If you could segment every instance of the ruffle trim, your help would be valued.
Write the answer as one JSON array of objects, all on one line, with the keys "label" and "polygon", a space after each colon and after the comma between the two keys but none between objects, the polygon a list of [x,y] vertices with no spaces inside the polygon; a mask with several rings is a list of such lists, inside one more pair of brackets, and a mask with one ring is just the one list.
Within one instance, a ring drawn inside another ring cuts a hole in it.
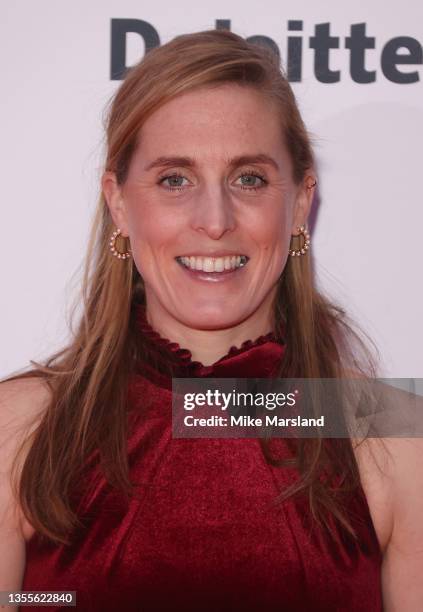
[{"label": "ruffle trim", "polygon": [[144,336],[150,340],[152,344],[157,346],[168,352],[173,362],[195,369],[210,369],[214,365],[226,359],[240,354],[251,348],[264,344],[270,341],[279,343],[273,331],[260,336],[254,340],[249,339],[245,341],[238,347],[234,345],[230,347],[227,353],[216,362],[210,366],[205,366],[199,361],[192,360],[192,354],[190,350],[182,347],[179,344],[161,336],[156,330],[151,327],[146,318],[144,305],[138,305],[136,314],[137,326]]}]

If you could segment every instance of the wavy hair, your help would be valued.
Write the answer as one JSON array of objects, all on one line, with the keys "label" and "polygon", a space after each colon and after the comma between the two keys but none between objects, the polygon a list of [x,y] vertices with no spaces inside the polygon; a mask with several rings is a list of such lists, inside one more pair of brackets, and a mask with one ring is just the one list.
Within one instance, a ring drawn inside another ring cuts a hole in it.
[{"label": "wavy hair", "polygon": [[[72,504],[72,489],[77,486],[90,458],[100,465],[110,485],[118,487],[126,497],[132,493],[126,445],[128,430],[127,386],[139,353],[135,323],[136,304],[145,302],[144,283],[131,258],[124,263],[110,255],[109,242],[114,226],[105,198],[101,192],[91,231],[78,303],[82,310],[68,345],[41,363],[31,361],[32,369],[8,378],[41,377],[51,389],[51,399],[38,425],[16,456],[14,491],[25,516],[39,534],[57,543],[70,544],[72,530],[82,524]],[[276,103],[286,144],[292,160],[294,182],[298,185],[315,165],[311,141],[300,114],[293,92],[276,56],[264,48],[226,30],[209,30],[179,36],[148,53],[141,61],[130,69],[109,104],[105,128],[107,143],[104,170],[115,172],[119,185],[125,182],[132,155],[136,148],[138,130],[152,113],[178,95],[199,88],[228,83],[254,88]],[[343,378],[352,366],[355,372],[374,375],[373,361],[359,333],[354,330],[344,311],[324,297],[314,286],[310,256],[289,258],[279,282],[274,307],[275,322],[284,321],[286,349],[278,378]],[[266,461],[279,467],[296,466],[299,479],[280,494],[280,502],[298,494],[307,495],[312,516],[323,526],[329,527],[328,512],[355,538],[355,531],[339,495],[340,491],[354,491],[361,480],[350,438],[334,439],[330,444],[320,438],[295,440],[292,458],[279,459],[275,455],[268,440],[260,440]],[[319,478],[323,469],[340,480],[336,490]],[[18,457],[27,444],[27,451],[18,474]]]}]

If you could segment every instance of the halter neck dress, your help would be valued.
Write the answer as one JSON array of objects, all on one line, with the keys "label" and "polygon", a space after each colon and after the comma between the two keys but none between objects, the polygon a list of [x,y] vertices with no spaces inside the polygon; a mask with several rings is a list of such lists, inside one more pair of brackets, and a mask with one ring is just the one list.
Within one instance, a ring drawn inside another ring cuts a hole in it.
[{"label": "halter neck dress", "polygon": [[[174,377],[272,377],[282,358],[286,345],[272,333],[230,348],[227,354],[209,367],[193,360],[190,351],[163,337],[148,324],[144,307],[137,306],[137,331],[147,352],[129,381],[128,398],[131,407],[127,445],[131,481],[136,483],[137,495],[128,501],[102,477],[92,477],[92,484],[77,511],[87,527],[75,534],[70,547],[42,541],[36,532],[26,545],[26,568],[21,590],[42,591],[76,591],[77,610],[84,612],[147,612],[173,610],[216,612],[236,611],[279,612],[319,611],[324,612],[382,611],[381,572],[382,555],[363,489],[356,490],[348,503],[348,515],[358,535],[358,542],[345,537],[336,526],[337,542],[327,537],[322,530],[311,527],[310,512],[306,498],[296,497],[279,504],[273,502],[279,493],[298,476],[293,467],[273,467],[266,461],[257,438],[214,438],[173,439],[171,426],[172,378],[168,372],[170,364]],[[284,455],[284,439],[278,439],[280,456]]]}]

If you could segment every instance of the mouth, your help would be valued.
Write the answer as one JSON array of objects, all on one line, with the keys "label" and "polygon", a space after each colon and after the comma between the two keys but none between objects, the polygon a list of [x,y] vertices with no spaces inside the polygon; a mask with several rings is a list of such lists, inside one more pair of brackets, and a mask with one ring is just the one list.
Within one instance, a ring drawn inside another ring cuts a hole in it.
[{"label": "mouth", "polygon": [[212,281],[221,281],[238,276],[245,270],[250,258],[245,255],[228,255],[230,256],[214,257],[192,256],[180,256],[175,258],[177,262],[185,272],[189,274],[191,278],[199,280]]}]

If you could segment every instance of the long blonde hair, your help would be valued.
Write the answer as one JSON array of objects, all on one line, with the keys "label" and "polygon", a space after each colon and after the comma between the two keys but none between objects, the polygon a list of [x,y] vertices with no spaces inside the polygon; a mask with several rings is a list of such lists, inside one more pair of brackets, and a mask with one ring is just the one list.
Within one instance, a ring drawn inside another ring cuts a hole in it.
[{"label": "long blonde hair", "polygon": [[[96,458],[110,484],[119,488],[126,497],[132,494],[127,455],[127,387],[139,349],[135,324],[135,305],[145,301],[143,281],[131,259],[122,262],[110,255],[109,240],[114,228],[108,207],[101,193],[89,241],[82,287],[82,313],[70,344],[42,364],[32,361],[34,368],[11,378],[42,377],[51,388],[51,400],[40,423],[27,442],[28,451],[15,485],[15,492],[25,516],[37,532],[58,543],[70,543],[72,530],[81,523],[72,505],[72,488],[77,486],[89,458]],[[199,87],[233,83],[254,88],[277,103],[285,141],[293,162],[293,179],[298,185],[315,163],[309,136],[302,120],[291,88],[275,55],[229,31],[211,30],[180,36],[148,53],[142,61],[130,69],[112,100],[106,125],[107,141],[106,170],[115,172],[120,185],[125,181],[131,157],[136,147],[137,132],[149,115],[174,97]],[[338,378],[352,364],[356,370],[372,375],[372,362],[363,342],[347,321],[345,313],[322,296],[314,286],[309,255],[289,259],[279,282],[274,311],[275,321],[285,321],[286,351],[278,377],[315,378]],[[281,500],[300,493],[308,496],[312,516],[323,525],[328,525],[326,510],[338,519],[340,524],[355,537],[355,532],[337,494],[319,480],[321,468],[329,465],[333,474],[340,475],[346,491],[354,490],[360,480],[350,439],[340,439],[327,446],[321,439],[297,440],[294,463],[300,474],[299,480],[282,493]],[[262,441],[263,452],[269,462],[282,467],[293,462],[276,460],[266,441]],[[366,358],[361,366],[357,356],[357,346]]]}]

